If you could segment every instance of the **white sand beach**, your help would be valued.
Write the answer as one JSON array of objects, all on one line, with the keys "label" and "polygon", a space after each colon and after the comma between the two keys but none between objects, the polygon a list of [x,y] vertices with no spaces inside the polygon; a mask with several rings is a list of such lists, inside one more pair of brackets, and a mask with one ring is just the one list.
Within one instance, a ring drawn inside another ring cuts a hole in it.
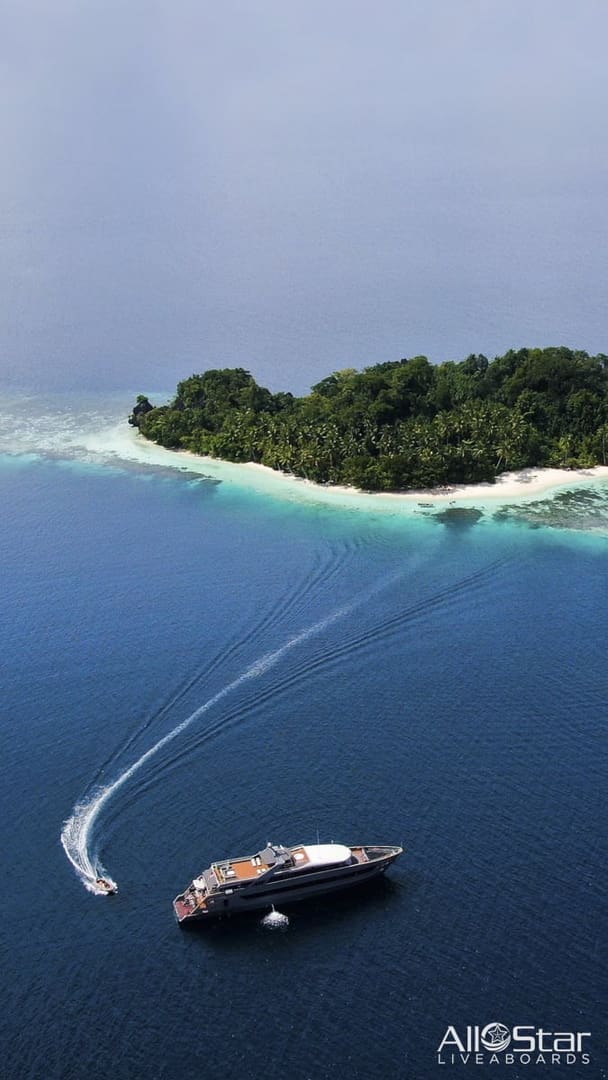
[{"label": "white sand beach", "polygon": [[435,489],[394,493],[366,493],[353,488],[322,485],[286,474],[256,463],[237,464],[178,450],[169,450],[148,441],[124,421],[104,430],[79,434],[78,444],[94,455],[110,460],[139,462],[153,466],[170,467],[194,474],[200,474],[279,497],[369,509],[385,508],[394,511],[400,506],[411,509],[422,504],[481,506],[487,504],[495,507],[509,502],[534,501],[561,490],[568,490],[591,484],[608,484],[608,465],[586,469],[531,468],[503,474],[493,483],[448,486]]}]

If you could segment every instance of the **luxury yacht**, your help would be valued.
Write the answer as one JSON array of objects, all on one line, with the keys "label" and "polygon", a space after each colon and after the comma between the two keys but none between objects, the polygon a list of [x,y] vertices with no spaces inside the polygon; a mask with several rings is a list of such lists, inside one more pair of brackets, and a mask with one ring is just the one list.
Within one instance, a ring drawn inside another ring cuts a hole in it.
[{"label": "luxury yacht", "polygon": [[219,860],[202,872],[172,904],[179,923],[268,908],[277,903],[290,903],[362,883],[383,872],[403,852],[400,846],[361,845],[351,847],[335,842],[291,847],[269,843],[255,855]]}]

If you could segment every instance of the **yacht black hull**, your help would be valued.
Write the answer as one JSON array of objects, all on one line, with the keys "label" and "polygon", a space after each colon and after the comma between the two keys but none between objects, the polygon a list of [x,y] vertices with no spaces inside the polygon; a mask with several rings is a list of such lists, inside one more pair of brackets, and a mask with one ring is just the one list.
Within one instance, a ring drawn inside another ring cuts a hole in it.
[{"label": "yacht black hull", "polygon": [[232,887],[225,887],[199,896],[195,887],[196,879],[185,893],[177,897],[173,904],[175,913],[180,923],[201,922],[223,917],[270,909],[274,905],[291,905],[337,891],[353,888],[381,875],[402,852],[402,848],[394,846],[386,847],[371,846],[347,849],[357,854],[351,854],[351,861],[344,865],[317,866],[291,873],[287,872],[267,879],[239,882]]}]

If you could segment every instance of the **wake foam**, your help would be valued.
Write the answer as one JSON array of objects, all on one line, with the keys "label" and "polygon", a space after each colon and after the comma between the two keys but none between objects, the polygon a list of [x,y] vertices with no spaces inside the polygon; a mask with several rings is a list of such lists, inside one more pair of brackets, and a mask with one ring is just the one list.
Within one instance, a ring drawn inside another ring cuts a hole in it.
[{"label": "wake foam", "polygon": [[289,924],[289,918],[284,914],[275,910],[274,905],[272,905],[271,911],[261,920],[261,924],[266,928],[271,929],[286,929]]},{"label": "wake foam", "polygon": [[289,652],[313,636],[322,632],[336,621],[353,611],[362,600],[357,602],[341,608],[296,634],[279,648],[264,655],[247,668],[244,672],[197,709],[145,752],[109,785],[96,789],[90,796],[77,804],[69,818],[65,821],[61,834],[61,842],[68,859],[85,887],[94,894],[106,892],[95,883],[102,877],[111,882],[92,846],[94,827],[104,806],[135,774],[164,748],[219,702],[248,680],[257,679],[273,667]]}]

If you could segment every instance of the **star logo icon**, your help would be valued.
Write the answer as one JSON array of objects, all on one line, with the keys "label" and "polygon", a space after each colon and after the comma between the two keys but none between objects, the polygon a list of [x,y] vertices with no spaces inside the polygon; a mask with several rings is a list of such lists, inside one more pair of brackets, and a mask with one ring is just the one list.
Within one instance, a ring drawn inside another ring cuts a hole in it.
[{"label": "star logo icon", "polygon": [[508,1028],[503,1024],[496,1022],[492,1022],[485,1027],[481,1033],[480,1038],[482,1043],[486,1049],[495,1053],[504,1050],[509,1044],[511,1040],[511,1034]]}]

